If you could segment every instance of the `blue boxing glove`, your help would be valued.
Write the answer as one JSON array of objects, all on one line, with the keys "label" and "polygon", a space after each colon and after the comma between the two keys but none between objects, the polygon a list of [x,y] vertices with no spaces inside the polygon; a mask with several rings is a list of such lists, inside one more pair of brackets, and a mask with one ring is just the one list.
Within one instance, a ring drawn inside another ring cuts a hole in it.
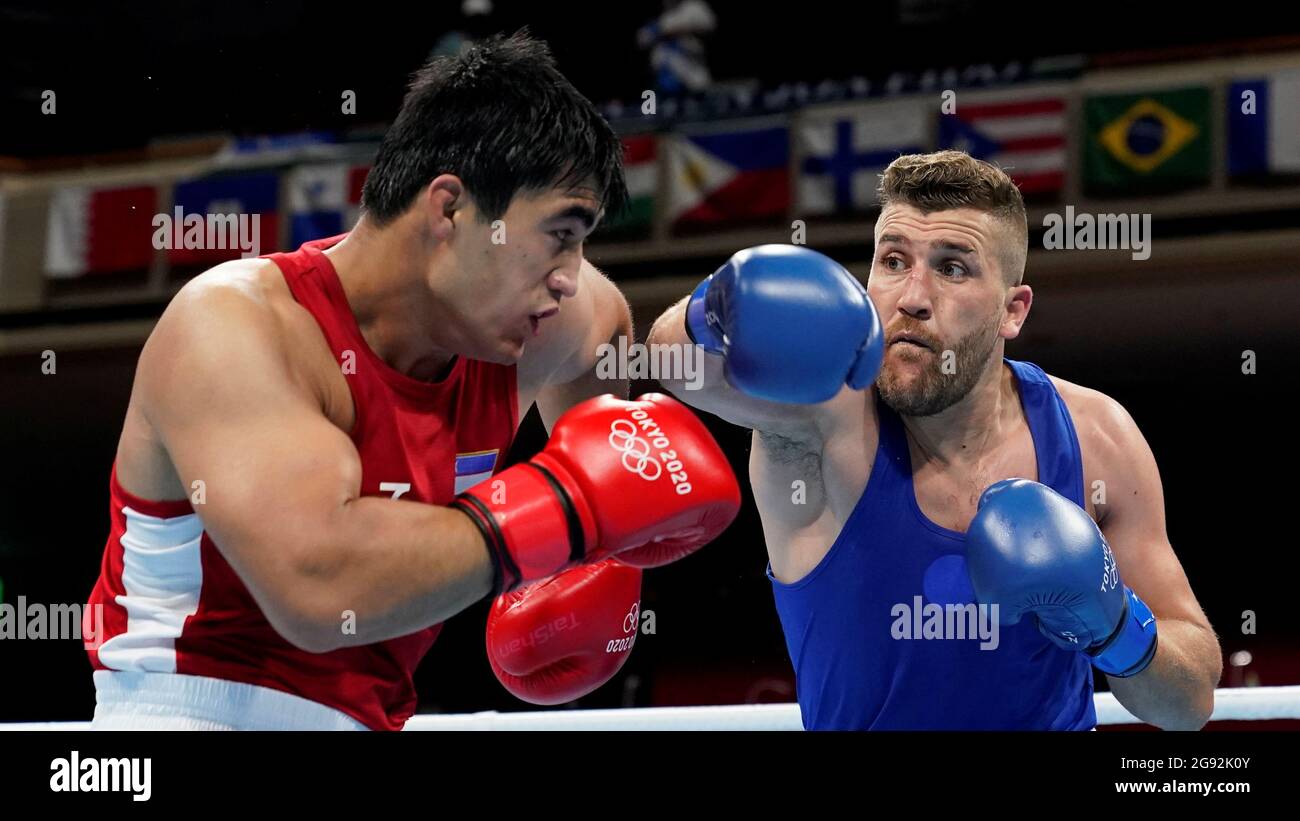
[{"label": "blue boxing glove", "polygon": [[1001,625],[1016,624],[1027,612],[1036,615],[1040,632],[1060,647],[1086,652],[1095,667],[1112,676],[1127,677],[1144,671],[1156,654],[1157,641],[1156,620],[1150,610],[1134,592],[1123,584],[1110,547],[1095,523],[1082,508],[1044,485],[1025,479],[1009,479],[992,484],[979,498],[978,511],[967,532],[967,560],[973,588],[980,604],[998,604]]},{"label": "blue boxing glove", "polygon": [[830,400],[845,385],[855,389],[865,388],[876,380],[883,357],[883,336],[879,318],[862,284],[832,259],[804,247],[774,244],[754,247],[739,252],[695,289],[686,308],[686,326],[689,337],[709,352],[724,356],[724,375],[730,385],[747,395],[778,402],[809,404]]}]

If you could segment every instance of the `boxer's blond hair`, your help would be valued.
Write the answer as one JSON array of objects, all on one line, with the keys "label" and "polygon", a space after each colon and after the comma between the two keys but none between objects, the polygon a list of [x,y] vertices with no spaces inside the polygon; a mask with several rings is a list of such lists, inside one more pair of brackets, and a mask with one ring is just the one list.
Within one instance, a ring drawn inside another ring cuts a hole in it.
[{"label": "boxer's blond hair", "polygon": [[924,213],[961,208],[968,208],[988,212],[1007,229],[1002,245],[997,254],[1007,286],[1019,284],[1023,278],[1028,248],[1027,216],[1021,192],[1005,172],[988,162],[974,158],[962,151],[947,150],[931,153],[900,156],[889,165],[881,176],[879,195],[882,209],[891,204],[909,204]]}]

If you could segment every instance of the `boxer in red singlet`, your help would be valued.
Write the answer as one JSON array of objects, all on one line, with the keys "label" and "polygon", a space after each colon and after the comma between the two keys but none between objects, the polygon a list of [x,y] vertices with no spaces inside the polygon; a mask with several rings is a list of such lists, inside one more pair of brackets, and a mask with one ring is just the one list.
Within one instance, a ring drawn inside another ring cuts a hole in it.
[{"label": "boxer in red singlet", "polygon": [[[106,641],[90,651],[97,694],[95,727],[221,729],[315,728],[400,729],[417,706],[411,674],[447,619],[488,594],[499,596],[489,629],[493,667],[510,690],[538,702],[558,702],[589,691],[613,675],[629,647],[641,570],[685,556],[719,534],[739,508],[737,482],[709,434],[683,406],[657,394],[626,402],[627,385],[595,378],[598,345],[632,332],[629,308],[616,287],[583,259],[583,241],[606,211],[626,199],[619,140],[594,109],[559,73],[542,43],[518,35],[432,62],[418,73],[366,181],[361,220],[349,234],[306,244],[297,251],[222,264],[189,282],[166,309],[141,355],[111,478],[111,530],[91,604],[103,606]],[[535,403],[553,437],[541,455],[497,474],[522,415]]]}]

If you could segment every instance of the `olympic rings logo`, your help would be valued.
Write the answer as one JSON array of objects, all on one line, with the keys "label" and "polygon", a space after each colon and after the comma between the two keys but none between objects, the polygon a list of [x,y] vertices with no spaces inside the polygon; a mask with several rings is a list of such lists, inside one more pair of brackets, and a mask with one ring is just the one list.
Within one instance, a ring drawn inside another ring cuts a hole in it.
[{"label": "olympic rings logo", "polygon": [[623,629],[625,633],[630,633],[634,632],[639,622],[639,602],[634,604],[625,618],[623,625]]},{"label": "olympic rings logo", "polygon": [[662,473],[662,468],[659,463],[651,457],[651,446],[648,441],[638,436],[635,424],[625,419],[613,420],[608,440],[610,445],[617,451],[622,451],[622,465],[629,471],[637,474],[648,481],[655,481]]}]

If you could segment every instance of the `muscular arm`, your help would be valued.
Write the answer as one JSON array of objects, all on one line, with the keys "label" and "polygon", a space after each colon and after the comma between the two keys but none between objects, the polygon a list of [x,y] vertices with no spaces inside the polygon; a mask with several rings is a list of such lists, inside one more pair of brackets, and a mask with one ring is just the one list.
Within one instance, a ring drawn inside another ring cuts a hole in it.
[{"label": "muscular arm", "polygon": [[629,306],[618,288],[585,259],[581,266],[579,291],[572,303],[564,306],[542,353],[526,366],[521,379],[531,378],[541,383],[537,391],[536,402],[548,432],[562,413],[589,398],[609,393],[621,398],[628,398],[629,380],[612,378],[598,367],[600,345],[608,343],[617,348],[619,336],[626,337],[629,345],[633,338],[633,325]]},{"label": "muscular arm", "polygon": [[[848,450],[874,439],[875,414],[864,412],[864,392],[845,387],[833,399],[814,405],[771,402],[749,396],[730,386],[724,377],[722,356],[703,354],[703,377],[691,380],[660,377],[659,381],[682,402],[753,431],[749,473],[774,573],[780,581],[791,582],[806,575],[819,561],[840,530],[848,511],[832,505],[828,487],[855,487],[860,495],[859,479],[851,469],[846,474],[843,459],[828,458],[828,444],[837,441]],[[692,345],[683,320],[689,296],[666,310],[654,324],[647,342],[687,347]]]},{"label": "muscular arm", "polygon": [[1122,578],[1150,608],[1157,619],[1158,645],[1156,657],[1145,671],[1129,678],[1107,677],[1113,694],[1137,718],[1165,729],[1200,729],[1213,711],[1213,692],[1222,672],[1222,657],[1218,641],[1192,590],[1166,534],[1162,483],[1152,451],[1131,416],[1116,402],[1099,394],[1092,438],[1100,447],[1099,477],[1105,482],[1106,501],[1099,524],[1113,550]]},{"label": "muscular arm", "polygon": [[[277,316],[254,296],[233,285],[191,285],[172,302],[141,356],[139,385],[145,415],[159,434],[185,487],[203,481],[206,500],[195,508],[205,528],[278,632],[296,646],[316,653],[401,636],[442,621],[488,593],[493,579],[487,551],[476,528],[460,512],[410,501],[360,497],[361,464],[350,438],[324,415],[320,395],[291,366]],[[355,636],[342,633],[344,611],[355,613]]]}]

